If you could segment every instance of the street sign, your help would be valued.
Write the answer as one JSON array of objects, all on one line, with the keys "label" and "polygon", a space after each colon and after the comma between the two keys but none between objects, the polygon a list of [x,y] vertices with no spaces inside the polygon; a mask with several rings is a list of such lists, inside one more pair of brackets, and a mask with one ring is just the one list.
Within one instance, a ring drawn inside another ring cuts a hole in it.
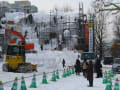
[{"label": "street sign", "polygon": [[93,52],[93,24],[89,24],[89,52]]},{"label": "street sign", "polygon": [[0,29],[0,34],[5,34],[5,29]]}]

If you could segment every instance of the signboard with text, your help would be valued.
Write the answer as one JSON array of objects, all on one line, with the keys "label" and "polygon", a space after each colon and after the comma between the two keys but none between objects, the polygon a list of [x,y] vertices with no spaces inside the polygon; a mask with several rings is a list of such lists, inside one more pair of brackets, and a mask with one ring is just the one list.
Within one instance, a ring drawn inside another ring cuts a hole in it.
[{"label": "signboard with text", "polygon": [[5,29],[0,29],[0,34],[5,34]]},{"label": "signboard with text", "polygon": [[89,52],[93,52],[93,24],[89,24]]}]

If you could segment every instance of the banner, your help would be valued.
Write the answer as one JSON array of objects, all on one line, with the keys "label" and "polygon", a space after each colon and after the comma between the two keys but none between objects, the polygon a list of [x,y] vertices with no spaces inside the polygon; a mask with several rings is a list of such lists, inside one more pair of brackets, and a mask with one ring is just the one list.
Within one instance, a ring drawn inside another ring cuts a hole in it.
[{"label": "banner", "polygon": [[88,45],[89,43],[89,29],[88,24],[85,24],[85,44]]},{"label": "banner", "polygon": [[93,52],[93,24],[89,24],[89,52]]},{"label": "banner", "polygon": [[0,34],[5,34],[5,29],[0,29]]}]

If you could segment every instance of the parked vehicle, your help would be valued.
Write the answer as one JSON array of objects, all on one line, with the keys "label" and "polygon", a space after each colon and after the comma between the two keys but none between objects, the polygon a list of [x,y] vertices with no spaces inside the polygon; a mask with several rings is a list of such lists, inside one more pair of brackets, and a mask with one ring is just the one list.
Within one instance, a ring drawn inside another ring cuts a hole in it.
[{"label": "parked vehicle", "polygon": [[105,58],[104,56],[103,64],[106,65],[112,65],[113,63],[113,57],[107,56]]},{"label": "parked vehicle", "polygon": [[112,70],[117,73],[120,73],[120,58],[115,58],[113,61]]},{"label": "parked vehicle", "polygon": [[92,60],[94,64],[95,62],[95,54],[92,52],[83,52],[81,55],[81,60],[83,63],[83,60],[88,60],[86,61]]}]

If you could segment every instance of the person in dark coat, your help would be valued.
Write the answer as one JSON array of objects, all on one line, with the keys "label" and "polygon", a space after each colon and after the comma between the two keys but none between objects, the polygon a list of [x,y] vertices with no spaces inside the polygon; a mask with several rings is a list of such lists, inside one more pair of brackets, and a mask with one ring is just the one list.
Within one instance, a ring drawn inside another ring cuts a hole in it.
[{"label": "person in dark coat", "polygon": [[75,69],[76,75],[80,75],[81,69],[80,60],[78,59],[76,60]]},{"label": "person in dark coat", "polygon": [[103,77],[102,68],[102,64],[100,62],[100,77]]},{"label": "person in dark coat", "polygon": [[88,67],[87,70],[87,79],[89,82],[89,87],[92,87],[93,85],[93,65],[92,61],[89,61]]},{"label": "person in dark coat", "polygon": [[102,77],[102,65],[99,58],[97,57],[95,65],[96,73],[97,74],[96,78],[98,78]]},{"label": "person in dark coat", "polygon": [[62,62],[63,68],[65,67],[65,62],[64,58]]},{"label": "person in dark coat", "polygon": [[43,51],[43,45],[41,43],[41,51]]}]

